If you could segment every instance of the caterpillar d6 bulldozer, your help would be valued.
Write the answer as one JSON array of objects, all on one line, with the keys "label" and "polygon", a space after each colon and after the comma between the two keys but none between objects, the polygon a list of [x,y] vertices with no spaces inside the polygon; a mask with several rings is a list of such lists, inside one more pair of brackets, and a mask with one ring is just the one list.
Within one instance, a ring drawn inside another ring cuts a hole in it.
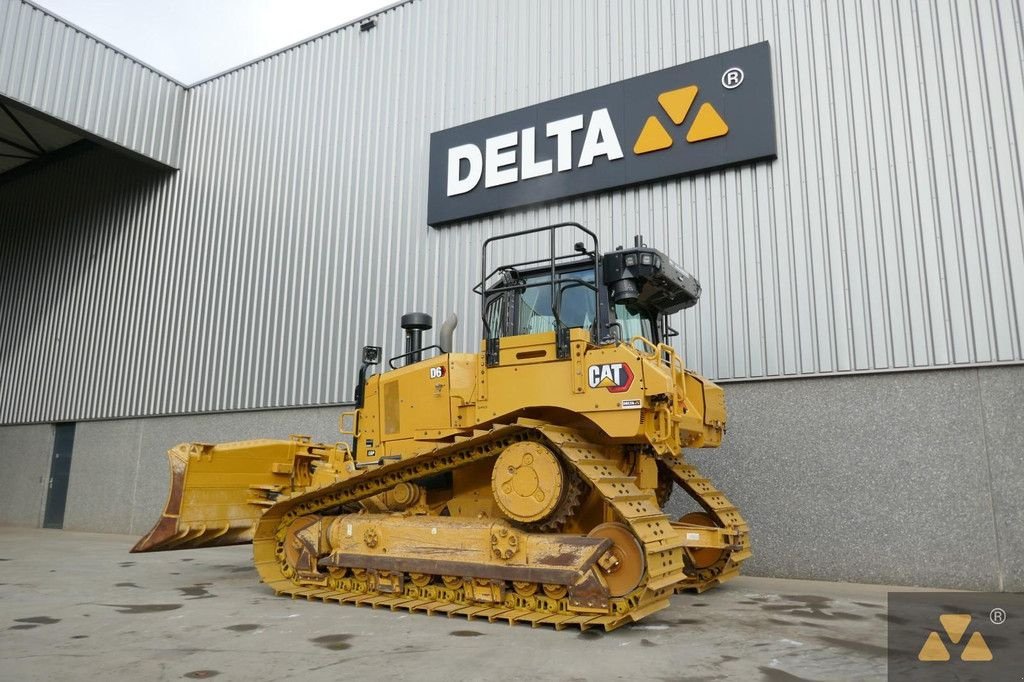
[{"label": "caterpillar d6 bulldozer", "polygon": [[[279,594],[350,604],[545,625],[615,628],[664,608],[675,591],[707,589],[737,574],[749,553],[748,527],[736,508],[682,456],[684,448],[718,447],[727,422],[723,394],[717,385],[688,370],[670,344],[669,315],[697,303],[701,286],[660,252],[641,243],[601,255],[596,234],[573,222],[487,239],[481,256],[482,339],[478,353],[451,352],[454,315],[443,324],[438,345],[422,348],[421,335],[432,324],[427,314],[405,314],[406,353],[391,359],[388,372],[370,372],[382,359],[381,347],[364,347],[353,411],[341,414],[340,428],[352,441],[321,445],[301,436],[220,444],[183,444],[169,451],[171,486],[166,508],[156,525],[133,549],[138,552],[253,542],[254,562],[263,581]],[[519,238],[547,241],[550,234],[550,257],[487,269],[488,254],[500,241]],[[664,504],[677,486],[702,508],[674,521],[665,514]],[[556,255],[556,233],[562,241],[583,237],[569,254]]]}]

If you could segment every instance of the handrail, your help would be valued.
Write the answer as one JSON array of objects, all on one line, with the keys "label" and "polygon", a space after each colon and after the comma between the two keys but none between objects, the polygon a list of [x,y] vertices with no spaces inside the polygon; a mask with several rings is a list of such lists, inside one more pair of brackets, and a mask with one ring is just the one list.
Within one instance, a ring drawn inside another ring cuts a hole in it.
[{"label": "handrail", "polygon": [[446,351],[437,344],[431,344],[433,345],[423,347],[412,351],[407,352],[389,359],[389,366],[393,369],[397,369],[395,362],[422,352],[428,350],[435,349],[444,354]]},{"label": "handrail", "polygon": [[[630,338],[628,345],[631,347],[652,358],[656,357],[657,353],[657,345],[643,336],[639,335]],[[651,350],[648,351],[643,348],[637,348],[636,345],[637,341],[641,343]]]},{"label": "handrail", "polygon": [[[551,258],[540,258],[531,260],[522,261],[509,265],[501,265],[497,266],[488,273],[484,281],[490,280],[494,275],[502,271],[511,268],[516,268],[550,262]],[[578,253],[560,255],[555,258],[556,262],[563,261],[571,261],[575,260],[582,264],[585,262]],[[472,289],[472,293],[481,294],[481,283],[477,283]]]},{"label": "handrail", "polygon": [[[630,338],[629,346],[643,354],[650,359],[656,359],[670,370],[674,387],[681,397],[685,398],[685,366],[682,359],[673,346],[663,343],[656,344],[640,335]],[[636,347],[638,343],[644,347]]]},{"label": "handrail", "polygon": [[[487,279],[500,270],[517,265],[549,262],[552,309],[556,331],[563,326],[560,316],[560,297],[556,295],[557,287],[560,283],[560,278],[556,277],[556,262],[566,258],[556,256],[556,243],[555,234],[561,228],[572,227],[586,234],[593,243],[593,248],[588,252],[593,264],[594,278],[595,316],[599,323],[601,315],[600,304],[600,273],[599,240],[596,234],[579,223],[569,221],[548,225],[491,237],[484,241],[481,250],[481,280],[474,290],[478,289],[481,297],[481,316],[485,338],[491,338],[492,332],[487,316]],[[539,259],[523,263],[504,266],[488,274],[487,265],[487,254],[489,245],[496,242],[542,232],[550,232],[549,255],[548,259]],[[513,287],[505,286],[491,291],[505,291]]]}]

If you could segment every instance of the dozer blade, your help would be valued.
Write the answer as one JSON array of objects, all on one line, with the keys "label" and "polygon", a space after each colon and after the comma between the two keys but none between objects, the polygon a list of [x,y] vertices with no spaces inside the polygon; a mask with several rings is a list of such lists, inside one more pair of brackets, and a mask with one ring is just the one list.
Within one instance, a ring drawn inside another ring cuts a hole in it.
[{"label": "dozer blade", "polygon": [[140,552],[251,543],[255,525],[265,510],[280,494],[289,494],[310,485],[311,460],[321,458],[305,438],[297,437],[290,441],[272,440],[255,440],[214,445],[191,443],[178,445],[167,452],[170,474],[170,490],[164,511],[154,527],[133,547],[132,552]]}]

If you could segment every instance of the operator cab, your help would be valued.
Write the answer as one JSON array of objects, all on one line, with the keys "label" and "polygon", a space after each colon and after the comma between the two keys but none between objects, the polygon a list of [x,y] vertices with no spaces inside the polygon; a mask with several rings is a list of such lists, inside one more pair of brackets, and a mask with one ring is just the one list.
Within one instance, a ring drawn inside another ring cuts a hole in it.
[{"label": "operator cab", "polygon": [[[667,324],[667,315],[695,305],[700,295],[700,284],[658,250],[647,247],[638,236],[633,247],[602,255],[598,251],[596,235],[575,223],[566,223],[493,238],[487,242],[548,230],[552,232],[552,254],[549,258],[502,266],[486,274],[486,241],[484,248],[484,338],[494,347],[504,337],[581,328],[587,330],[595,344],[607,344],[642,336],[658,344],[676,333]],[[593,247],[589,249],[581,242],[576,244],[574,255],[554,255],[554,230],[575,227],[592,238]]]},{"label": "operator cab", "polygon": [[[588,331],[593,339],[619,338],[625,340],[639,335],[654,340],[658,332],[655,317],[631,302],[612,305],[607,287],[600,287],[596,293],[593,289],[594,271],[591,263],[564,263],[556,268],[556,286],[552,289],[550,271],[546,268],[521,271],[511,267],[502,269],[501,287],[508,290],[497,292],[490,288],[486,311],[488,328],[491,334],[489,338],[496,338],[555,331],[559,322],[567,328],[581,328]],[[610,334],[600,335],[598,325],[598,309],[611,324]],[[554,298],[558,305],[557,317],[552,303]]]}]

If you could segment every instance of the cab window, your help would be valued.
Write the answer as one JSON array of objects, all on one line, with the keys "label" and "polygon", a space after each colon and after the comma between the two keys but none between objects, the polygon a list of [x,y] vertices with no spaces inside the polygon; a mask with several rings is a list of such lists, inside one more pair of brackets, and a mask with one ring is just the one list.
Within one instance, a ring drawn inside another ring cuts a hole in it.
[{"label": "cab window", "polygon": [[[520,286],[491,300],[487,309],[487,319],[492,337],[530,334],[553,331],[556,327],[551,297],[550,273],[544,272],[523,277]],[[577,327],[591,330],[595,320],[595,291],[586,284],[593,284],[593,269],[561,272],[559,317],[563,325],[570,328]]]},{"label": "cab window", "polygon": [[651,320],[638,312],[634,312],[630,311],[627,305],[617,303],[614,307],[616,319],[620,326],[621,334],[621,340],[626,342],[637,336],[641,336],[651,341],[655,341]]}]

